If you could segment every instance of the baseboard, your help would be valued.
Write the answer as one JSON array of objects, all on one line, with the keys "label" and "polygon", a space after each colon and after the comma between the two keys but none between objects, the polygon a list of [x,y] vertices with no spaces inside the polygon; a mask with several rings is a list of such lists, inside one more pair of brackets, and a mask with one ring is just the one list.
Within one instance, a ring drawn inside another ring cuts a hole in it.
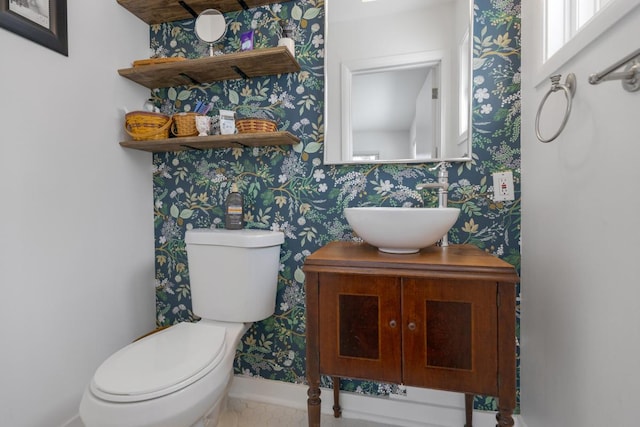
[{"label": "baseboard", "polygon": [[62,427],[85,427],[82,421],[79,416],[80,415],[76,415],[70,420],[61,426]]},{"label": "baseboard", "polygon": [[[340,401],[343,418],[358,419],[407,427],[459,427],[465,424],[463,394],[407,387],[407,397],[375,397],[341,391]],[[307,406],[307,389],[305,385],[281,382],[250,377],[236,376],[231,384],[229,395],[233,398],[305,410]],[[474,427],[495,427],[496,423],[494,412],[474,411]],[[333,398],[332,389],[321,389],[321,413],[332,414]],[[520,418],[515,416],[515,427],[526,427]]]},{"label": "baseboard", "polygon": [[[340,399],[343,418],[358,419],[407,427],[459,427],[464,425],[464,394],[407,387],[407,397],[373,397],[353,393],[341,392]],[[229,397],[303,410],[307,410],[307,386],[303,385],[241,376],[235,376],[229,389]],[[495,412],[474,411],[474,427],[496,427]],[[321,410],[325,414],[332,414],[333,396],[331,389],[321,389]],[[60,427],[85,427],[78,415]],[[515,423],[514,427],[527,427],[521,416],[514,416]]]}]

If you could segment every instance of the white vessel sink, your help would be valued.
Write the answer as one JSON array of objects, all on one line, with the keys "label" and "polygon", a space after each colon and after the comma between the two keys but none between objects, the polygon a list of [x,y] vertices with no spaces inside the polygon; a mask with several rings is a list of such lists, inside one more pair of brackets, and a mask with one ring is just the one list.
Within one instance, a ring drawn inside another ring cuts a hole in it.
[{"label": "white vessel sink", "polygon": [[391,207],[354,207],[344,209],[345,216],[355,233],[365,241],[383,252],[405,254],[417,252],[421,249],[432,245],[442,238],[451,228],[455,223],[461,211],[457,208],[413,208]]}]

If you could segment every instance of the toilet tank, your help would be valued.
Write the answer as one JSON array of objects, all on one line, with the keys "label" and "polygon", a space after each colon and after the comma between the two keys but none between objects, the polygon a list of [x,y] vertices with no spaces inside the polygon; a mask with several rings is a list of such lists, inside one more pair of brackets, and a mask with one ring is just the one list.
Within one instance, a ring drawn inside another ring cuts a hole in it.
[{"label": "toilet tank", "polygon": [[280,247],[284,240],[284,234],[280,232],[252,229],[233,230],[221,229],[195,229],[186,231],[185,240],[187,253],[193,313],[204,319],[231,322],[252,322],[265,319],[274,313],[280,257]]}]

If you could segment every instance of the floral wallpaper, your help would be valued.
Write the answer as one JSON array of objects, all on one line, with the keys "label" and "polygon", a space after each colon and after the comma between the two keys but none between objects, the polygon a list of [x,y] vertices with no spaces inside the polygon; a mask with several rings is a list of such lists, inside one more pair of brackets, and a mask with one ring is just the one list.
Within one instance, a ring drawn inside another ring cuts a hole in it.
[{"label": "floral wallpaper", "polygon": [[[224,201],[234,181],[245,196],[246,227],[281,230],[287,235],[282,247],[276,311],[270,319],[256,323],[242,339],[235,363],[235,373],[294,383],[305,383],[305,280],[302,266],[307,256],[328,242],[355,238],[342,213],[345,207],[364,205],[410,206],[436,206],[437,192],[420,193],[414,189],[419,182],[436,180],[431,164],[335,166],[323,164],[323,122],[324,0],[297,0],[225,14],[229,30],[221,43],[213,47],[220,52],[236,52],[240,46],[240,34],[254,27],[254,48],[276,46],[281,19],[290,20],[296,27],[296,57],[303,70],[293,74],[155,90],[151,94],[153,101],[165,114],[192,110],[199,100],[213,105],[212,115],[219,109],[233,109],[239,117],[253,116],[277,119],[280,128],[300,137],[301,143],[292,147],[240,148],[153,154],[157,316],[158,326],[196,319],[191,310],[188,267],[183,235],[188,228],[223,227]],[[450,204],[463,212],[450,234],[451,243],[471,243],[520,267],[520,0],[476,0],[474,14],[473,162],[449,165]],[[194,19],[150,26],[152,52],[195,59],[207,54],[208,46],[198,40],[193,31]],[[516,200],[512,202],[493,202],[491,173],[502,170],[514,171]],[[342,380],[341,389],[370,394],[403,393],[401,386],[367,381]],[[495,398],[478,396],[475,402],[476,409],[495,410]],[[325,377],[324,386],[331,386]]]}]

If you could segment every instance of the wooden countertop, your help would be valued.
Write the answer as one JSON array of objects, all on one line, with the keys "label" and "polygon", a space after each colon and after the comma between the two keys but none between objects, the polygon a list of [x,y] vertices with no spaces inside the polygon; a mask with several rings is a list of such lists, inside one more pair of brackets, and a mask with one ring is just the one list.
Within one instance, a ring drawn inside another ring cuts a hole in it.
[{"label": "wooden countertop", "polygon": [[497,280],[512,283],[518,283],[519,279],[514,267],[510,264],[472,245],[452,245],[445,247],[432,246],[424,249],[414,254],[393,254],[381,252],[374,247],[366,243],[337,241],[329,243],[306,258],[304,271],[336,271],[378,274],[397,274],[399,269],[405,274],[423,277],[449,277],[454,275],[460,277]]}]

